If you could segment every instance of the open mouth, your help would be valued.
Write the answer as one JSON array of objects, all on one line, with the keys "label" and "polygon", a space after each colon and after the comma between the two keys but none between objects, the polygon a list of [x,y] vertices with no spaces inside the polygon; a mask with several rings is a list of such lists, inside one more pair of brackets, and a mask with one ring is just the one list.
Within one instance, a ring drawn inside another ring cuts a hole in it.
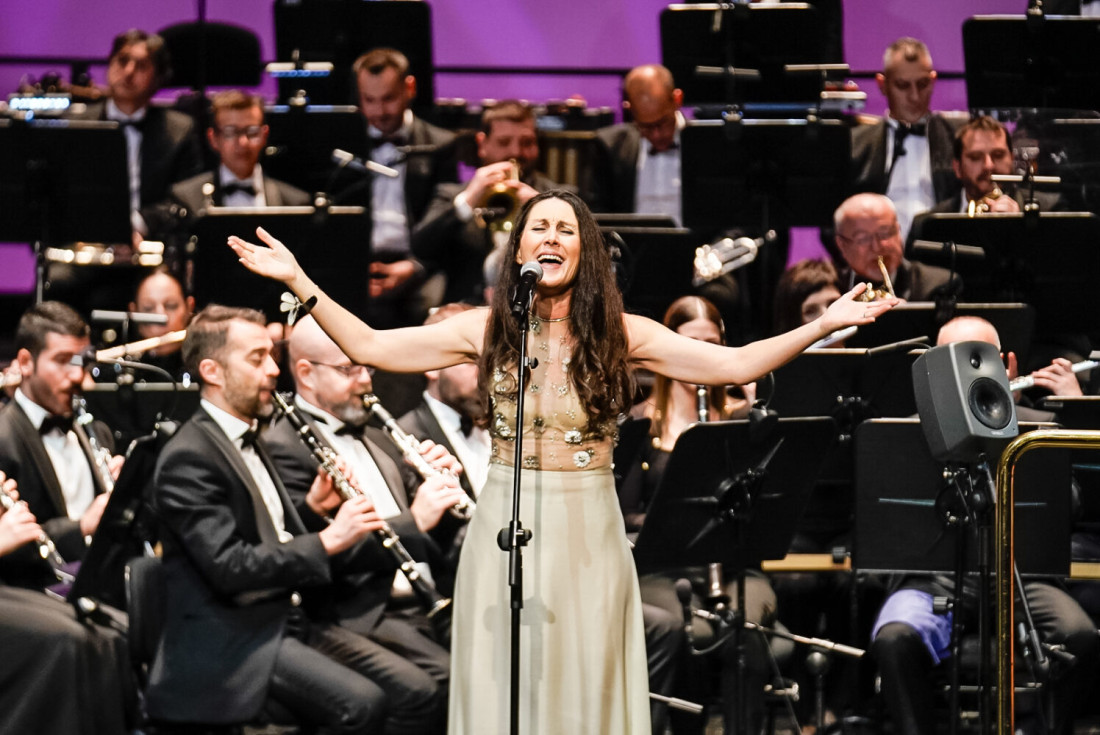
[{"label": "open mouth", "polygon": [[545,253],[538,256],[537,260],[540,265],[561,265],[563,262],[563,258],[558,255],[549,253]]}]

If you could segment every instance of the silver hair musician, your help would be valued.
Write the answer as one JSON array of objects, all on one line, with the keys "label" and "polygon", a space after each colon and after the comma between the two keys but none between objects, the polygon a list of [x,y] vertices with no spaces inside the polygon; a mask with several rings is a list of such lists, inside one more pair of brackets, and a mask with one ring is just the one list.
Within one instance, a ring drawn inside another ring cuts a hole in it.
[{"label": "silver hair musician", "polygon": [[72,402],[74,418],[74,426],[76,430],[79,442],[84,450],[89,456],[94,466],[96,479],[102,491],[109,493],[113,491],[114,485],[114,480],[109,463],[112,456],[111,451],[100,444],[93,428],[94,416],[88,411],[84,397],[80,395],[74,395]]},{"label": "silver hair musician", "polygon": [[[362,398],[365,407],[382,422],[387,434],[402,453],[406,461],[413,466],[423,480],[441,474],[451,474],[447,471],[435,469],[418,451],[419,442],[400,427],[392,415],[380,403],[379,399],[374,394],[365,394]],[[476,509],[475,501],[466,496],[449,509],[453,516],[463,520],[469,520]]]},{"label": "silver hair musician", "polygon": [[[375,533],[380,539],[383,547],[395,561],[424,607],[435,638],[442,645],[449,645],[451,620],[451,600],[442,596],[431,582],[422,576],[416,566],[416,562],[389,525],[385,525]],[[339,456],[314,430],[291,403],[276,391],[273,400],[278,410],[294,428],[297,435],[309,450],[312,458],[331,479],[339,494],[346,500],[363,495],[362,490],[355,486],[338,465]]]}]

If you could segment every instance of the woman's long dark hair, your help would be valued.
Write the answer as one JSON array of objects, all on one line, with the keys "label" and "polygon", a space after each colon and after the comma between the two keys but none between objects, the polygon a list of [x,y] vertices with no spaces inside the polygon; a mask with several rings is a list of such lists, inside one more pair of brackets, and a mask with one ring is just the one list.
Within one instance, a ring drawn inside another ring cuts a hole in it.
[{"label": "woman's long dark hair", "polygon": [[588,429],[616,420],[628,405],[633,392],[633,371],[628,358],[628,347],[623,318],[623,301],[615,279],[609,254],[600,231],[587,205],[575,194],[562,190],[551,190],[532,198],[522,209],[513,227],[492,300],[484,347],[479,362],[481,391],[488,396],[494,369],[513,370],[518,356],[520,329],[510,310],[512,296],[517,285],[520,265],[516,263],[516,255],[532,207],[540,201],[557,198],[569,204],[576,215],[581,244],[579,265],[572,288],[570,307],[570,331],[575,341],[571,357],[571,378],[578,396],[589,415]]}]

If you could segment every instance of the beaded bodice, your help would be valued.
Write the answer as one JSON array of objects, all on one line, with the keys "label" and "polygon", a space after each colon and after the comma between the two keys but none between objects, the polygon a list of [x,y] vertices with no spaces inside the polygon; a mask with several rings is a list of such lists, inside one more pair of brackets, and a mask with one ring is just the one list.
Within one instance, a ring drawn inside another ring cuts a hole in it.
[{"label": "beaded bodice", "polygon": [[[607,426],[589,427],[587,414],[577,395],[571,379],[570,367],[572,343],[567,319],[545,320],[532,316],[527,356],[537,360],[526,389],[524,400],[524,419],[522,446],[523,468],[569,471],[610,467],[616,426],[612,421]],[[513,371],[497,369],[490,378],[491,430],[493,441],[492,461],[512,465],[514,457],[517,376]]]}]

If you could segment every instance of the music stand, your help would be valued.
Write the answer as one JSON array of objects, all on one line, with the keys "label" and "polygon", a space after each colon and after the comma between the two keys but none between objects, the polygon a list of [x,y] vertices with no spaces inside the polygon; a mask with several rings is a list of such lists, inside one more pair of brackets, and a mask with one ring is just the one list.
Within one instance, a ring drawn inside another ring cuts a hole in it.
[{"label": "music stand", "polygon": [[860,326],[856,332],[844,342],[850,348],[873,347],[899,342],[920,335],[929,337],[929,344],[934,343],[939,330],[945,321],[958,316],[973,316],[982,318],[992,323],[1000,336],[1002,351],[1016,353],[1019,364],[1026,364],[1034,330],[1035,310],[1030,305],[1019,303],[958,303],[949,314],[940,315],[935,304],[926,302],[911,302],[901,304],[878,316],[873,323]]},{"label": "music stand", "polygon": [[83,392],[90,413],[102,420],[112,429],[116,446],[126,447],[136,438],[148,435],[159,421],[170,420],[182,423],[193,414],[199,403],[199,389],[196,384],[186,387],[171,383],[153,383],[137,382],[130,385],[121,385],[113,383],[98,383]]},{"label": "music stand", "polygon": [[850,135],[846,125],[836,120],[757,120],[725,121],[705,120],[690,123],[681,133],[682,159],[685,174],[682,185],[682,214],[685,227],[721,230],[738,226],[759,227],[761,232],[788,226],[818,226],[828,222],[848,191],[850,174]]},{"label": "music stand", "polygon": [[[768,3],[750,4],[730,3],[724,4],[674,5],[661,10],[660,23],[662,63],[671,71],[688,104],[759,102],[764,101],[817,101],[823,85],[820,76],[792,77],[786,73],[785,66],[792,64],[821,64],[826,62],[824,33],[816,9],[806,3]],[[727,72],[731,68],[756,75]]]},{"label": "music stand", "polygon": [[76,242],[131,243],[129,182],[125,138],[117,123],[67,120],[0,121],[0,241],[34,243],[36,254],[36,301],[43,301],[47,277],[46,246]]},{"label": "music stand", "polygon": [[623,261],[631,263],[623,292],[624,304],[628,310],[660,321],[669,305],[678,298],[696,291],[692,285],[694,252],[701,243],[697,235],[684,228],[644,227],[600,227],[606,241],[612,242],[617,235],[629,253],[629,258]]},{"label": "music stand", "polygon": [[151,434],[136,440],[127,452],[126,459],[93,537],[67,598],[70,603],[76,605],[84,598],[107,604],[121,610],[126,608],[124,572],[126,563],[134,557],[152,551],[151,545],[156,539],[155,522],[146,499],[152,496],[152,484],[157,456],[171,433],[158,429]]},{"label": "music stand", "polygon": [[[853,551],[853,568],[863,572],[890,573],[908,572],[954,573],[954,536],[944,531],[944,523],[937,509],[937,500],[944,483],[942,462],[932,459],[918,419],[875,419],[863,423],[856,429],[856,508]],[[1067,449],[1028,453],[1015,466],[1016,559],[1021,571],[1030,575],[1059,577],[1068,575],[1070,567],[1069,537],[1071,524],[1070,489],[1072,474]],[[976,573],[979,549],[970,543],[966,568]],[[1021,433],[1037,428],[1053,428],[1051,424],[1020,422]],[[1051,539],[1065,540],[1063,544],[1051,543]]]},{"label": "music stand", "polygon": [[279,311],[280,297],[286,286],[257,275],[240,265],[236,256],[226,243],[229,234],[255,240],[256,227],[262,227],[285,243],[314,281],[333,299],[360,317],[365,316],[367,307],[367,287],[370,247],[368,236],[370,223],[363,207],[332,207],[326,210],[316,210],[312,207],[269,207],[257,209],[224,208],[212,207],[193,224],[193,291],[198,308],[212,302],[255,308],[264,312],[269,321],[283,321],[286,316]]},{"label": "music stand", "polygon": [[275,3],[274,16],[277,59],[287,61],[326,61],[334,64],[331,75],[312,82],[301,79],[279,80],[280,100],[289,99],[298,89],[305,88],[315,103],[342,104],[357,99],[357,82],[352,75],[352,64],[362,53],[377,47],[390,47],[402,52],[410,62],[409,74],[417,79],[417,94],[412,103],[413,110],[422,114],[429,111],[435,100],[431,13],[430,4],[422,2],[347,2],[343,0],[279,0]]},{"label": "music stand", "polygon": [[[726,421],[692,425],[679,436],[659,487],[655,492],[634,549],[635,562],[641,572],[721,562],[728,570],[759,566],[761,560],[783,558],[788,551],[798,517],[820,470],[823,458],[836,437],[836,425],[828,418],[779,419],[772,433],[753,443],[748,421]],[[740,549],[733,541],[732,523],[715,520],[733,499],[730,479],[760,466],[772,450],[760,488],[753,498],[753,507]]]},{"label": "music stand", "polygon": [[292,184],[310,193],[323,192],[332,196],[338,166],[330,160],[334,149],[341,149],[359,156],[365,155],[368,148],[366,122],[356,107],[348,105],[294,107],[286,105],[265,107],[265,119],[270,131],[263,161],[265,174]]},{"label": "music stand", "polygon": [[674,218],[669,215],[660,214],[640,213],[601,212],[593,214],[595,221],[604,231],[622,228],[650,228],[673,229],[678,228]]},{"label": "music stand", "polygon": [[984,110],[1019,107],[1100,110],[1100,46],[1095,42],[1100,33],[1100,19],[1083,17],[1039,16],[976,16],[964,21],[962,27],[968,101],[968,108]]},{"label": "music stand", "polygon": [[[1094,246],[1100,239],[1100,218],[1091,213],[1063,212],[991,214],[973,217],[962,214],[929,214],[914,222],[915,238],[980,247],[984,250],[984,258],[957,258],[956,267],[965,284],[967,298],[976,302],[1027,302],[1037,311],[1035,330],[1037,334],[1097,333],[1100,327],[1090,295],[1100,277],[1100,250]],[[949,265],[948,253],[921,253],[920,260],[939,265]]]}]

